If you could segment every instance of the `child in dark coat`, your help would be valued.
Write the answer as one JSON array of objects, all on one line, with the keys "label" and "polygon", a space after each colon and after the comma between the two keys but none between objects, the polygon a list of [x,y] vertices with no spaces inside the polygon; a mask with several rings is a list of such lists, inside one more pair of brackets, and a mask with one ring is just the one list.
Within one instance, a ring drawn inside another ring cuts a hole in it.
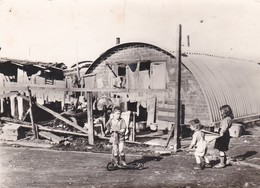
[{"label": "child in dark coat", "polygon": [[228,151],[229,147],[230,138],[229,129],[232,125],[232,119],[234,118],[231,107],[228,105],[224,105],[220,107],[220,111],[221,113],[222,119],[220,123],[220,128],[218,132],[220,135],[220,137],[216,139],[214,148],[218,150],[219,150],[220,163],[214,166],[214,168],[224,168],[226,165],[226,151]]}]

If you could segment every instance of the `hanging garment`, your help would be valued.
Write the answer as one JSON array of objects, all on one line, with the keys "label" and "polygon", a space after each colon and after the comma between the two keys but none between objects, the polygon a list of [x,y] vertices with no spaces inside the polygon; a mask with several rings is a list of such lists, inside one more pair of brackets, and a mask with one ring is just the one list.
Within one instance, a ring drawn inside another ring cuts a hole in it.
[{"label": "hanging garment", "polygon": [[85,87],[85,83],[83,77],[81,77],[80,80],[80,87],[83,88]]},{"label": "hanging garment", "polygon": [[39,94],[36,98],[36,102],[41,105],[44,105],[44,98],[39,96]]},{"label": "hanging garment", "polygon": [[[0,73],[0,88],[4,87],[5,85],[5,78],[4,74]],[[0,94],[3,94],[5,92],[1,91],[0,90]]]},{"label": "hanging garment", "polygon": [[21,121],[22,120],[24,111],[23,106],[23,98],[19,96],[17,96],[18,108],[18,117]]},{"label": "hanging garment", "polygon": [[4,104],[3,106],[4,100],[2,99],[0,99],[0,113],[3,113],[4,111]]},{"label": "hanging garment", "polygon": [[149,98],[148,97],[147,104],[147,114],[148,112],[147,121],[147,126],[151,126],[149,125],[152,124],[155,122],[155,114],[156,102],[156,98],[157,97],[153,96]]},{"label": "hanging garment", "polygon": [[136,83],[137,83],[137,88],[140,89],[149,89],[150,87],[150,83],[149,70],[142,70],[144,71],[139,71],[139,76],[138,80],[139,79]]},{"label": "hanging garment", "polygon": [[[126,70],[128,70],[128,88],[131,89],[138,89],[137,83],[139,82],[139,75],[140,63],[136,63],[138,64],[133,64],[127,65],[130,67]],[[135,70],[133,67],[135,67],[136,66]]]},{"label": "hanging garment", "polygon": [[10,102],[11,116],[14,117],[15,117],[15,96],[11,96],[8,98],[10,98]]},{"label": "hanging garment", "polygon": [[150,87],[152,89],[166,89],[166,80],[167,76],[166,75],[168,74],[166,70],[166,62],[155,62],[151,63],[151,77],[150,82],[151,80]]},{"label": "hanging garment", "polygon": [[23,83],[23,70],[18,68],[17,71],[17,82],[19,83]]}]

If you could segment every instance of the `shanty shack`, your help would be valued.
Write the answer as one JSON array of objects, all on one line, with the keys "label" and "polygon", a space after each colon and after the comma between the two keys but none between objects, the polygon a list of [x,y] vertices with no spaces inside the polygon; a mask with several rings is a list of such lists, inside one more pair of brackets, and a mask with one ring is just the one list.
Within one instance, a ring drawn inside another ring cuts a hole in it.
[{"label": "shanty shack", "polygon": [[[63,63],[58,63],[54,64],[52,63],[36,62],[24,60],[1,58],[0,61],[0,95],[6,93],[6,94],[10,91],[15,91],[24,92],[24,94],[28,96],[28,93],[26,87],[30,85],[31,89],[32,95],[39,104],[45,104],[51,106],[58,107],[53,104],[57,102],[60,104],[58,109],[61,109],[62,101],[64,101],[64,90],[61,90],[66,87],[66,83],[64,79],[63,71],[64,65]],[[0,115],[19,118],[21,120],[26,113],[28,109],[28,103],[24,103],[24,101],[21,97],[13,95],[8,96],[10,97],[0,97]],[[60,88],[60,91],[56,90],[44,90],[43,88],[48,86],[55,88]],[[25,90],[23,88],[24,86]]]},{"label": "shanty shack", "polygon": [[[118,92],[104,92],[98,95],[104,95],[110,97],[114,103],[122,106],[125,110],[136,112],[137,116],[137,121],[143,122],[148,126],[157,125],[159,129],[169,128],[174,122],[176,79],[176,59],[174,53],[151,44],[136,42],[119,44],[109,49],[105,52],[92,63],[84,76],[85,88],[97,88],[108,89],[117,88]],[[260,82],[258,82],[260,73],[260,66],[256,63],[248,61],[214,56],[203,54],[192,54],[183,54],[181,59],[182,63],[181,70],[181,123],[186,124],[192,119],[199,118],[204,125],[208,125],[221,119],[219,107],[225,104],[229,104],[234,112],[235,118],[243,118],[252,116],[256,116],[260,114]]]}]

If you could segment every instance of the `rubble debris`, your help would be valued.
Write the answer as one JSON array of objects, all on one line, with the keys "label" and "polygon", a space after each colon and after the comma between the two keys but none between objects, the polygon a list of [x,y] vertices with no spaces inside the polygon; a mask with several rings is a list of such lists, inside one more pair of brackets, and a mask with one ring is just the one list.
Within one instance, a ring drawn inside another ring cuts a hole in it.
[{"label": "rubble debris", "polygon": [[25,133],[20,124],[12,123],[5,123],[3,127],[2,128],[3,133],[0,135],[0,139],[4,140],[15,141],[16,141],[25,137]]},{"label": "rubble debris", "polygon": [[[74,132],[70,131],[58,130],[59,129],[48,128],[44,126],[38,124],[34,124],[37,125],[39,128],[39,130],[44,131],[53,132],[63,134],[79,136],[83,137],[87,137],[87,134],[83,133]],[[20,124],[21,127],[27,128],[31,129],[32,127],[31,128],[31,123],[29,122],[27,122],[19,120],[6,117],[1,117],[0,120],[7,122],[12,122]]]},{"label": "rubble debris", "polygon": [[55,143],[59,144],[60,142],[64,140],[64,139],[56,135],[49,132],[44,131],[40,131],[39,134],[40,136],[52,141]]}]

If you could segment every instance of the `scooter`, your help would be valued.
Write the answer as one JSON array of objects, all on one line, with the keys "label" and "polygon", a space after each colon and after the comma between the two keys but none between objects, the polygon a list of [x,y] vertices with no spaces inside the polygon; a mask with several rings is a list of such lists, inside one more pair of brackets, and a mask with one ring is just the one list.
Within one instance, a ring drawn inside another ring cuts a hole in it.
[{"label": "scooter", "polygon": [[[144,168],[144,164],[142,163],[132,163],[125,165],[124,166],[116,163],[113,159],[114,154],[114,150],[112,149],[111,161],[107,164],[107,170],[110,171],[121,169],[142,169]],[[114,132],[113,137],[114,135],[114,139],[116,138],[116,134]]]},{"label": "scooter", "polygon": [[116,164],[112,161],[107,164],[107,169],[108,171],[112,171],[120,169],[138,169],[140,170],[144,168],[144,164],[142,163],[136,163],[128,164],[124,166],[117,164]]}]

